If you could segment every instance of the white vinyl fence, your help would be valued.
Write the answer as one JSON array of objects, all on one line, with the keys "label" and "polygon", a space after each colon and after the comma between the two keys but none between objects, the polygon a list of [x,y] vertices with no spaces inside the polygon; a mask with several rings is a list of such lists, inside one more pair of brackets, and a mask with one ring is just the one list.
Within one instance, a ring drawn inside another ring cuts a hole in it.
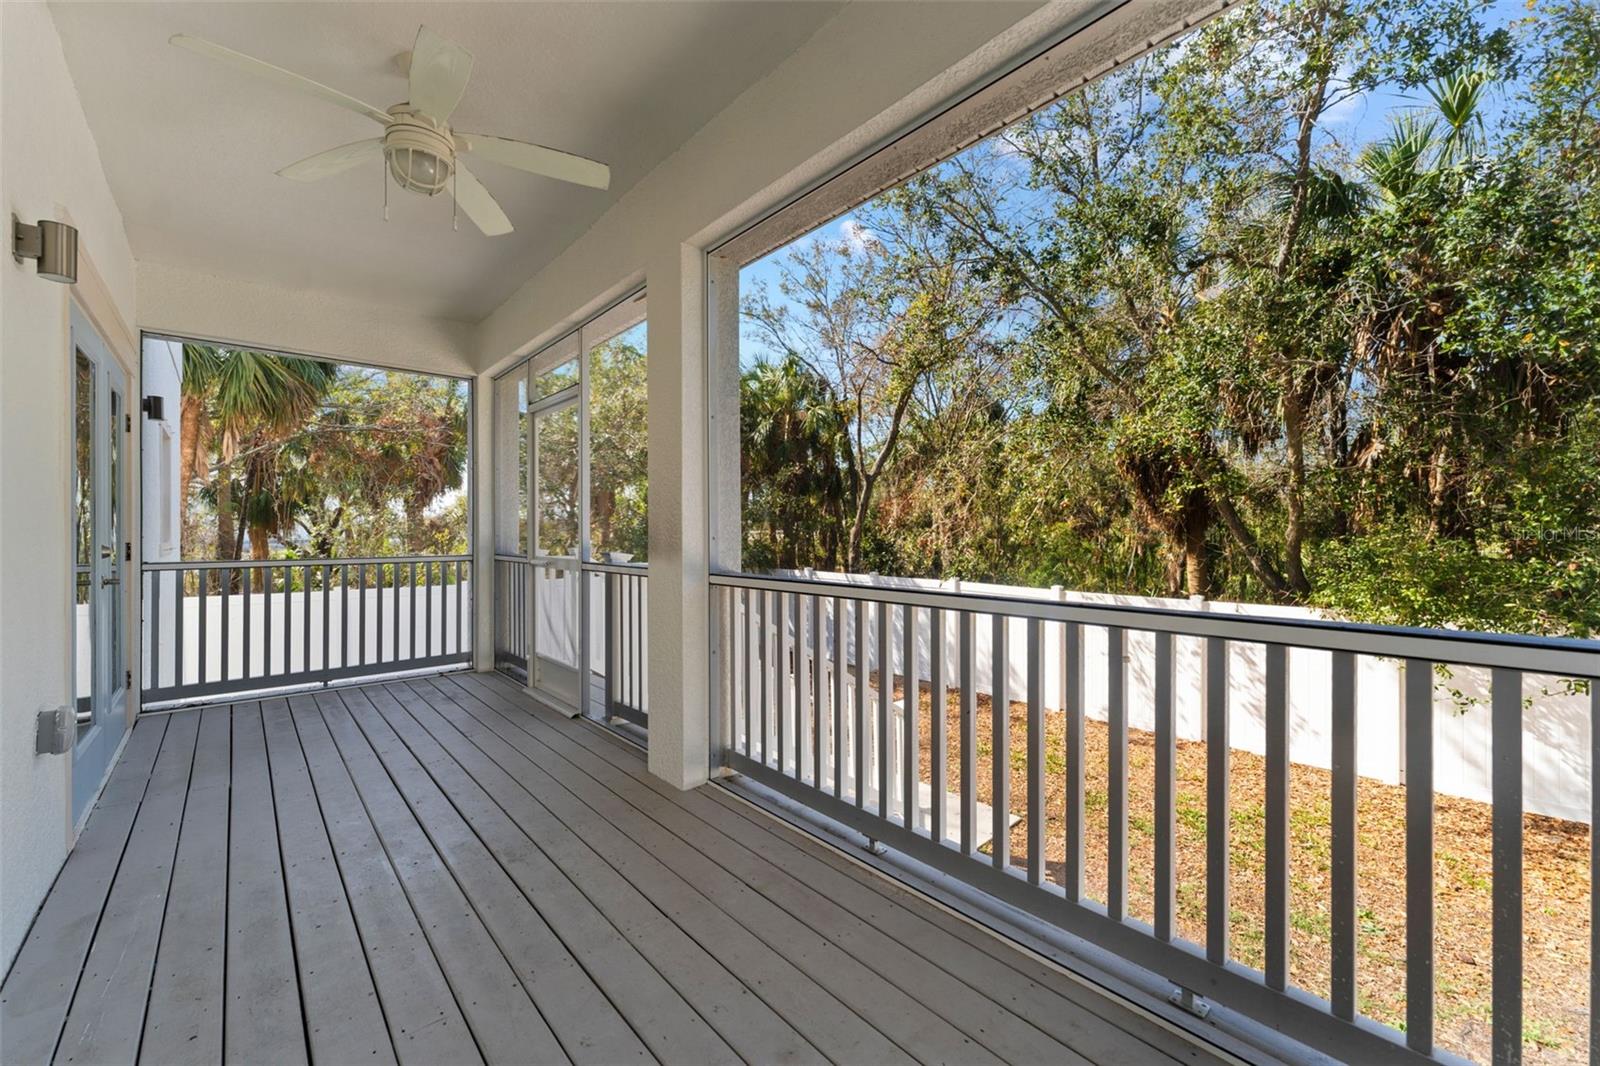
[{"label": "white vinyl fence", "polygon": [[[1524,796],[1526,811],[1586,823],[1590,822],[1590,698],[1562,678],[1527,673],[1523,678]],[[1435,788],[1439,793],[1490,803],[1491,799],[1489,669],[1456,666],[1439,668],[1434,677]],[[1405,756],[1402,708],[1405,664],[1400,660],[1361,656],[1357,666],[1358,774],[1390,784],[1403,784]],[[1086,593],[983,583],[783,571],[773,575],[887,588],[958,591],[972,594],[1165,609],[1198,610],[1240,616],[1317,619],[1322,615],[1307,608]],[[1331,767],[1330,652],[1291,647],[1288,656],[1291,762],[1324,769]],[[1256,754],[1265,754],[1264,645],[1232,644],[1229,651],[1230,738],[1233,747]],[[1178,740],[1203,741],[1200,638],[1175,637],[1175,716]],[[1147,731],[1154,730],[1154,635],[1130,630],[1125,643],[1130,727]],[[1085,712],[1093,720],[1106,720],[1106,632],[1089,626],[1084,633]],[[1007,639],[1008,690],[1013,693],[1026,691],[1026,620],[1012,618]],[[991,689],[991,632],[986,624],[976,628],[975,685],[980,692]],[[1058,678],[1062,669],[1057,642],[1045,641],[1044,677]],[[927,625],[918,626],[918,673],[925,678],[929,667]],[[897,661],[904,642],[900,614],[892,613],[890,652]],[[945,632],[945,662],[955,661],[957,634],[952,623]],[[1046,684],[1046,710],[1060,711],[1060,685]],[[845,655],[854,655],[854,623],[847,611]],[[875,653],[869,651],[869,669],[876,666]]]}]

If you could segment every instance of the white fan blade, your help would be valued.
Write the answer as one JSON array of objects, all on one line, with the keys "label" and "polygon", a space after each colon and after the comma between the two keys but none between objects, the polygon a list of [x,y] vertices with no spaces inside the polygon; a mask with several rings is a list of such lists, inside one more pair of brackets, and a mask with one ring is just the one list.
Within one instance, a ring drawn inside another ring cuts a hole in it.
[{"label": "white fan blade", "polygon": [[441,37],[423,25],[419,30],[412,52],[409,74],[409,103],[420,112],[441,122],[446,121],[459,103],[471,74],[474,58],[466,49]]},{"label": "white fan blade", "polygon": [[336,105],[364,115],[384,125],[390,124],[393,120],[387,113],[337,90],[285,69],[206,40],[178,33],[169,39],[171,44],[220,61],[283,86],[312,94]]},{"label": "white fan blade", "polygon": [[381,157],[383,140],[379,137],[340,146],[308,157],[276,171],[279,176],[299,181],[314,181],[346,171],[368,160]]},{"label": "white fan blade", "polygon": [[461,211],[471,219],[486,236],[503,235],[512,232],[513,226],[498,203],[484,186],[458,159],[452,183],[457,203]]},{"label": "white fan blade", "polygon": [[527,142],[481,134],[457,133],[458,150],[467,151],[491,161],[536,174],[599,189],[608,189],[610,177],[608,166],[590,159]]}]

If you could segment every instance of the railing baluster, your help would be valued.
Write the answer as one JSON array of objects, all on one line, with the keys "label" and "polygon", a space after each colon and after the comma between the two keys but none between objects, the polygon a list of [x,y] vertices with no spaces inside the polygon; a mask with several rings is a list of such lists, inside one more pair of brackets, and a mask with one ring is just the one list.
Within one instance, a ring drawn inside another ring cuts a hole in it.
[{"label": "railing baluster", "polygon": [[1594,828],[1600,825],[1600,788],[1596,787],[1593,778],[1594,768],[1600,767],[1600,677],[1587,679],[1590,697],[1591,817],[1590,846],[1591,888],[1589,1035],[1591,1064],[1600,1058],[1600,893],[1593,888],[1600,878],[1600,833]]},{"label": "railing baluster", "polygon": [[1406,816],[1406,1040],[1409,1047],[1425,1056],[1434,1053],[1434,841],[1432,661],[1409,659],[1404,662],[1404,709]]},{"label": "railing baluster", "polygon": [[1330,985],[1333,1014],[1345,1020],[1353,1020],[1356,1012],[1357,919],[1356,884],[1356,831],[1357,803],[1355,657],[1351,652],[1332,652],[1331,701],[1331,798],[1330,821],[1331,857],[1331,964]]},{"label": "railing baluster", "polygon": [[366,662],[367,638],[367,589],[366,578],[367,568],[366,564],[359,564],[358,569],[358,611],[359,615],[358,650],[358,665],[364,666]]},{"label": "railing baluster", "polygon": [[868,663],[866,656],[866,600],[858,599],[854,602],[856,677],[854,711],[854,725],[852,739],[854,776],[853,780],[854,802],[857,809],[864,809],[866,790],[867,753],[866,736],[867,673]]},{"label": "railing baluster", "polygon": [[1228,642],[1222,638],[1206,637],[1203,681],[1207,771],[1206,952],[1209,961],[1220,965],[1228,959],[1230,908],[1229,885],[1230,817],[1229,777],[1230,765],[1228,707]]},{"label": "railing baluster", "polygon": [[[401,574],[400,564],[391,563],[389,567],[389,585],[392,601],[392,662],[397,663],[401,661],[402,633],[402,611],[400,586]],[[532,667],[530,655],[530,672]]]},{"label": "railing baluster", "polygon": [[1287,987],[1290,927],[1289,900],[1290,872],[1290,784],[1287,650],[1282,644],[1267,644],[1265,648],[1265,863],[1265,980],[1269,988],[1282,991]]},{"label": "railing baluster", "polygon": [[1127,902],[1128,760],[1128,733],[1126,692],[1125,631],[1122,627],[1107,627],[1108,774],[1107,915],[1118,922],[1126,917]]},{"label": "railing baluster", "polygon": [[413,562],[408,565],[408,576],[407,597],[409,609],[409,642],[408,659],[415,659],[418,647],[417,630],[418,611],[416,594],[417,588],[417,564]]},{"label": "railing baluster", "polygon": [[619,692],[620,644],[620,626],[617,613],[619,600],[618,575],[606,571],[602,574],[603,594],[605,606],[603,629],[605,635],[603,696],[605,716],[609,719],[614,717]]},{"label": "railing baluster", "polygon": [[202,568],[197,570],[199,601],[198,631],[199,643],[197,659],[198,665],[197,684],[203,685],[207,682],[208,652],[208,596],[207,585],[210,571]]},{"label": "railing baluster", "polygon": [[914,832],[917,828],[918,798],[920,689],[917,668],[917,609],[910,604],[902,607],[903,639],[902,692],[902,743],[901,747],[902,823],[905,828]]},{"label": "railing baluster", "polygon": [[936,843],[942,843],[947,835],[946,785],[947,767],[947,699],[944,672],[944,634],[943,609],[933,607],[930,611],[930,769],[931,806],[930,813],[930,836]]},{"label": "railing baluster", "polygon": [[161,588],[164,572],[155,570],[151,575],[152,633],[150,656],[150,688],[161,689]]},{"label": "railing baluster", "polygon": [[292,628],[293,616],[291,598],[293,579],[293,570],[286,564],[283,568],[283,629],[282,674],[288,675],[293,673],[292,658],[293,641],[292,636]]},{"label": "railing baluster", "polygon": [[789,617],[794,597],[778,591],[775,616],[777,648],[775,697],[776,695],[776,731],[777,769],[780,774],[785,773],[788,746],[786,740],[787,698],[790,684],[789,673],[790,640],[789,635]]},{"label": "railing baluster", "polygon": [[1045,750],[1045,735],[1043,705],[1043,641],[1041,620],[1029,617],[1026,621],[1027,655],[1026,694],[1027,720],[1028,848],[1027,868],[1030,884],[1041,885],[1045,882],[1044,830],[1045,812],[1043,777]]},{"label": "railing baluster", "polygon": [[760,673],[759,692],[759,729],[760,735],[759,748],[760,752],[759,761],[766,766],[769,754],[769,717],[770,667],[771,660],[767,621],[770,594],[764,590],[757,590],[757,653]]},{"label": "railing baluster", "polygon": [[326,671],[331,670],[330,647],[331,628],[330,623],[330,603],[331,599],[330,582],[331,567],[325,563],[321,569],[322,609],[322,657],[321,670]]},{"label": "railing baluster", "polygon": [[1085,794],[1083,677],[1082,660],[1082,626],[1077,622],[1062,623],[1061,652],[1061,702],[1064,709],[1065,777],[1063,886],[1067,900],[1074,903],[1081,901],[1084,887],[1083,815]]},{"label": "railing baluster", "polygon": [[832,761],[833,795],[843,801],[844,752],[845,681],[847,670],[847,656],[845,650],[846,627],[842,599],[836,596],[833,600],[832,623],[832,646],[830,658],[833,674],[833,695],[830,719],[830,730],[832,742]]},{"label": "railing baluster", "polygon": [[754,663],[751,633],[752,622],[751,603],[752,599],[751,590],[740,590],[740,629],[743,645],[741,668],[743,676],[743,704],[744,754],[752,755],[753,704],[755,687],[753,672]]},{"label": "railing baluster", "polygon": [[877,777],[877,814],[887,820],[891,812],[889,765],[891,706],[894,673],[891,665],[890,616],[892,604],[880,601],[877,605],[877,637],[879,696],[875,765]]},{"label": "railing baluster", "polygon": [[[431,658],[433,654],[432,638],[433,632],[433,604],[432,561],[423,561],[424,583],[424,658]],[[586,707],[588,701],[580,696],[581,703]],[[578,576],[581,580],[582,576],[580,572]]]},{"label": "railing baluster", "polygon": [[220,681],[227,682],[230,678],[231,639],[230,612],[231,591],[233,571],[230,567],[219,571],[220,580],[221,608]]},{"label": "railing baluster", "polygon": [[1173,640],[1171,632],[1157,631],[1153,634],[1155,659],[1153,702],[1155,758],[1154,797],[1155,850],[1154,863],[1154,928],[1157,939],[1171,941],[1173,934],[1173,920],[1176,903],[1175,886],[1176,845],[1175,838],[1176,749],[1173,689]]},{"label": "railing baluster", "polygon": [[463,574],[463,563],[460,559],[454,563],[454,571],[455,585],[454,589],[455,611],[455,654],[461,654],[466,650],[463,640],[463,618],[466,596]]},{"label": "railing baluster", "polygon": [[303,622],[302,643],[302,660],[301,671],[307,673],[311,672],[312,652],[312,621],[311,598],[313,569],[310,565],[302,564],[296,568],[301,571],[303,588],[302,615]]},{"label": "railing baluster", "polygon": [[340,614],[339,669],[347,669],[350,664],[350,647],[349,643],[350,629],[350,602],[348,572],[348,564],[339,564],[339,582],[341,609]]},{"label": "railing baluster", "polygon": [[262,666],[259,677],[265,678],[271,676],[272,638],[272,568],[269,566],[262,569],[264,576],[263,587]]},{"label": "railing baluster", "polygon": [[252,637],[254,582],[254,568],[246,568],[243,572],[243,634],[242,677],[247,680],[252,677],[252,658],[253,644]]},{"label": "railing baluster", "polygon": [[1004,870],[1009,863],[1009,814],[1011,802],[1009,755],[1008,617],[996,612],[991,617],[992,625],[991,648],[991,786],[992,820],[991,860],[994,868]]},{"label": "railing baluster", "polygon": [[186,654],[185,641],[185,615],[186,571],[182,567],[174,571],[176,580],[174,601],[175,615],[175,668],[174,685],[180,687],[186,684],[185,665]]},{"label": "railing baluster", "polygon": [[812,766],[812,785],[820,791],[823,787],[823,757],[826,746],[824,735],[825,710],[827,699],[827,690],[823,652],[823,632],[822,601],[814,594],[810,599],[810,615],[812,658],[812,668],[809,698],[811,720],[808,727],[808,739],[811,744]]},{"label": "railing baluster", "polygon": [[1492,918],[1492,1053],[1495,1064],[1515,1064],[1521,1061],[1523,1014],[1523,802],[1522,673],[1514,669],[1496,668],[1491,671]]},{"label": "railing baluster", "polygon": [[958,617],[958,642],[960,696],[960,848],[963,855],[976,855],[976,825],[977,817],[975,788],[976,730],[976,702],[974,656],[976,615],[963,610]]}]

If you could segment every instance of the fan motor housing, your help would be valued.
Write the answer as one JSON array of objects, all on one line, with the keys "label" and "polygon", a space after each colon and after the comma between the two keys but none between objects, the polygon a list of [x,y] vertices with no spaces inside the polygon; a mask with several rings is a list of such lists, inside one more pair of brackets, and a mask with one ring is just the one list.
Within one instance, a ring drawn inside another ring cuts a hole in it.
[{"label": "fan motor housing", "polygon": [[392,176],[402,188],[432,197],[446,188],[453,173],[455,145],[447,127],[404,105],[398,105],[388,110],[396,119],[388,126],[384,138],[384,153]]}]

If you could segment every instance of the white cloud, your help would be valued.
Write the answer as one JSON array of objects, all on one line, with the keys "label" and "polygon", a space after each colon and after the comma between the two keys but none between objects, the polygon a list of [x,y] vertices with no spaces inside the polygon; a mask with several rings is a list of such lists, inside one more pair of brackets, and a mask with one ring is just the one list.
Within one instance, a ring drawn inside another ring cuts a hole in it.
[{"label": "white cloud", "polygon": [[853,252],[860,253],[876,248],[882,248],[882,242],[871,230],[852,218],[846,218],[839,225],[840,236]]}]

